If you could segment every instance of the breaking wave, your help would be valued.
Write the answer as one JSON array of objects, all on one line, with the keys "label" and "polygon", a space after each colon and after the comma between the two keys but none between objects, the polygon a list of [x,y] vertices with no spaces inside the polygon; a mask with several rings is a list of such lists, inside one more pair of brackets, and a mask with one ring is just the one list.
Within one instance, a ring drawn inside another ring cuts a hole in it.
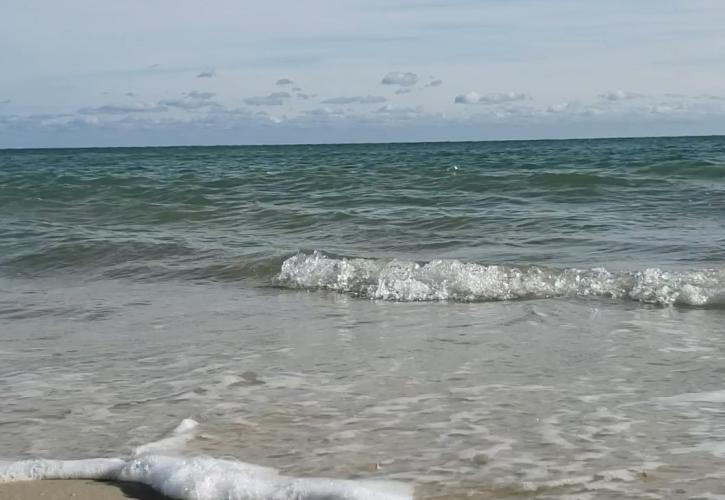
[{"label": "breaking wave", "polygon": [[280,287],[311,290],[329,290],[377,300],[400,301],[450,301],[469,302],[589,296],[632,300],[650,304],[707,307],[725,306],[725,270],[709,269],[684,272],[667,271],[656,268],[633,272],[610,272],[602,268],[588,269],[560,269],[531,266],[482,265],[451,260],[435,260],[425,263],[397,260],[383,260],[356,258],[332,258],[317,251],[310,254],[300,253],[285,260],[274,282]]}]

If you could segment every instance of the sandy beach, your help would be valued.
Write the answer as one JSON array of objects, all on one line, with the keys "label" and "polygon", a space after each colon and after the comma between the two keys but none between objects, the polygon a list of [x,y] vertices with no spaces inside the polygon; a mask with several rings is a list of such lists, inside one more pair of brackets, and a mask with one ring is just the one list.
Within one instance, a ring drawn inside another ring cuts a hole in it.
[{"label": "sandy beach", "polygon": [[0,497],[4,500],[91,500],[170,500],[148,487],[140,484],[132,483],[117,483],[86,480],[44,480],[40,481],[27,481],[0,483]]}]

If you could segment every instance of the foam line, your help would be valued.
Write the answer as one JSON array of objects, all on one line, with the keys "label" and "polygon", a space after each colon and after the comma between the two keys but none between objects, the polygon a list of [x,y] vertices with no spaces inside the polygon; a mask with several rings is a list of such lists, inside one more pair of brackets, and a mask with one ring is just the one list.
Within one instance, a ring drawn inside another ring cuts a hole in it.
[{"label": "foam line", "polygon": [[115,480],[142,483],[169,497],[181,500],[315,500],[411,500],[413,488],[404,484],[390,481],[346,480],[323,478],[299,478],[280,475],[276,469],[230,460],[224,460],[203,456],[185,456],[171,453],[180,448],[192,437],[198,425],[194,420],[186,419],[165,438],[137,448],[133,457],[127,459],[117,458],[103,458],[80,460],[26,460],[14,462],[0,462],[0,482],[49,479],[72,479]]},{"label": "foam line", "polygon": [[329,257],[319,252],[308,254],[300,253],[285,260],[275,280],[280,287],[313,290],[319,289],[330,290],[378,300],[401,301],[458,301],[467,302],[560,297],[584,297],[589,296],[631,300],[658,305],[682,305],[702,307],[725,306],[725,269],[707,269],[688,271],[667,271],[655,268],[632,272],[610,272],[603,268],[587,269],[560,269],[535,266],[522,266],[484,265],[453,260],[436,260],[425,263],[397,260],[388,261],[375,259]]},{"label": "foam line", "polygon": [[121,471],[127,464],[125,460],[118,458],[99,458],[97,459],[75,460],[53,460],[37,459],[12,462],[0,461],[0,482],[48,479],[104,479],[111,480],[116,479]]},{"label": "foam line", "polygon": [[186,500],[216,500],[222,498],[232,500],[407,500],[411,498],[410,488],[391,482],[350,481],[320,478],[296,478],[279,475],[276,470],[251,464],[204,457],[179,457],[155,455],[147,455],[129,461],[117,477],[121,480],[143,483],[170,497]]}]

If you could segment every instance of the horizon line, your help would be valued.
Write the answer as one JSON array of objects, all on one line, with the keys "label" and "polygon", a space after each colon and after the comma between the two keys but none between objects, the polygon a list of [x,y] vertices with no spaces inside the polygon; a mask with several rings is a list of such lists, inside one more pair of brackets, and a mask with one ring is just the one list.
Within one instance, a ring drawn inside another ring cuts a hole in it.
[{"label": "horizon line", "polygon": [[86,149],[140,149],[155,148],[159,149],[188,148],[218,148],[247,147],[251,148],[260,147],[289,147],[312,146],[351,146],[374,145],[404,145],[492,143],[539,142],[595,141],[620,140],[667,139],[698,138],[725,138],[725,133],[720,134],[692,134],[674,135],[612,136],[592,136],[557,138],[504,139],[456,140],[443,140],[437,141],[423,140],[419,141],[341,142],[279,143],[229,144],[185,144],[144,145],[114,146],[110,145],[102,146],[47,146],[25,147],[0,147],[0,152],[11,151],[53,150]]}]

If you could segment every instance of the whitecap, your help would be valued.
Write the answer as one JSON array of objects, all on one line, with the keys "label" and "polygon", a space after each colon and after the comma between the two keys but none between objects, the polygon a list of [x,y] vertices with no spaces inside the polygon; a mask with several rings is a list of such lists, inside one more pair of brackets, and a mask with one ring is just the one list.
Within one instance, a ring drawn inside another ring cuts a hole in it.
[{"label": "whitecap", "polygon": [[648,304],[702,306],[725,305],[725,271],[715,269],[675,272],[652,268],[634,272],[610,272],[603,268],[583,269],[560,269],[531,266],[522,267],[468,263],[455,260],[435,260],[425,263],[408,261],[353,258],[333,258],[316,251],[310,254],[300,253],[284,261],[274,282],[281,287],[312,290],[329,290],[377,300],[400,301],[457,301],[466,302],[563,297],[601,297],[632,300]]}]

